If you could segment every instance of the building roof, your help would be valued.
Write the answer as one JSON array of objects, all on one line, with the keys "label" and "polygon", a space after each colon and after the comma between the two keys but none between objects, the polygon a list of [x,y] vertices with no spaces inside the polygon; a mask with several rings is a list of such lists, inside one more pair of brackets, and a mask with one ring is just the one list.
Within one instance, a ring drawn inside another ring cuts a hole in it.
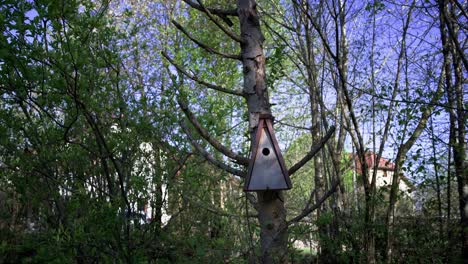
[{"label": "building roof", "polygon": [[[379,170],[390,171],[394,171],[395,169],[395,164],[385,158],[381,157],[379,160],[378,164],[376,169]],[[377,154],[373,152],[367,152],[366,155],[366,163],[369,170],[374,168],[375,165],[377,160]],[[362,166],[359,158],[357,154],[350,154],[350,155],[352,159],[354,156],[356,172],[357,173],[362,175]],[[411,189],[415,188],[414,184],[405,176],[400,172],[400,179],[404,181]]]},{"label": "building roof", "polygon": [[[377,167],[378,170],[388,170],[393,171],[395,168],[395,164],[386,159],[382,157],[379,160]],[[367,152],[366,155],[366,162],[367,166],[369,169],[373,169],[376,163],[377,159],[377,154],[376,154],[372,152]],[[359,158],[356,154],[351,154],[353,157],[354,155],[356,170],[357,173],[362,174],[362,167],[361,162]]]}]

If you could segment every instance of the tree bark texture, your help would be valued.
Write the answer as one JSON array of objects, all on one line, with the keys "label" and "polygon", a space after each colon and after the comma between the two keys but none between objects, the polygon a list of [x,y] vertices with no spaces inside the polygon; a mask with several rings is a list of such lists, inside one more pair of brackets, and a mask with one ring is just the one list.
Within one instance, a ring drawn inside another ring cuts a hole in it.
[{"label": "tree bark texture", "polygon": [[[248,104],[250,136],[253,142],[255,130],[258,124],[260,114],[271,114],[265,76],[265,57],[263,53],[263,45],[264,37],[261,31],[259,17],[257,11],[257,3],[253,0],[238,0],[238,13],[240,22],[241,40],[241,53],[244,79],[243,92]],[[261,192],[257,192],[259,221],[261,228],[260,240],[261,250],[260,263],[283,263],[286,261],[287,243],[287,235],[286,212],[281,191],[265,191]]]}]

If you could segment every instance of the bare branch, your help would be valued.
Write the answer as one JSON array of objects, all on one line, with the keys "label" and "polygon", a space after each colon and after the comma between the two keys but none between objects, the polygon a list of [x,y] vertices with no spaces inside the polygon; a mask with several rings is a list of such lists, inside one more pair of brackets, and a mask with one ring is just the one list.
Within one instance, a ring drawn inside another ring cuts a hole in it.
[{"label": "bare branch", "polygon": [[308,18],[312,25],[319,35],[320,39],[321,39],[324,46],[329,55],[336,61],[340,59],[339,58],[336,54],[334,54],[327,40],[325,35],[316,22],[316,21],[311,15],[301,4],[296,1],[293,1],[293,3],[301,9],[307,17]]},{"label": "bare branch", "polygon": [[201,80],[196,76],[187,72],[184,68],[179,65],[172,59],[171,59],[164,51],[160,53],[180,72],[192,80],[200,84],[217,91],[223,92],[229,94],[243,97],[244,95],[242,92],[229,89],[213,84]]},{"label": "bare branch", "polygon": [[184,122],[180,122],[180,124],[185,133],[188,137],[192,145],[197,151],[201,156],[202,156],[208,161],[219,168],[227,172],[245,179],[246,173],[244,172],[231,167],[224,163],[215,159],[215,158],[196,142],[187,126],[186,126]]},{"label": "bare branch", "polygon": [[[188,0],[182,0],[186,3],[193,8],[194,8],[200,11],[205,12],[205,9],[206,9],[213,14],[218,16],[224,20],[227,16],[238,16],[237,9],[231,9],[227,10],[212,8],[205,8],[200,5],[192,1]],[[231,25],[229,24],[233,22],[228,22],[226,21],[227,24],[231,26]]]},{"label": "bare branch", "polygon": [[[242,43],[242,39],[233,32],[227,28],[222,25],[213,15],[210,11],[210,10],[205,7],[202,3],[201,0],[197,0],[202,11],[207,15],[209,19],[221,29],[224,33],[237,42]],[[237,15],[237,11],[236,9],[236,13]],[[183,0],[185,1],[187,0]]]},{"label": "bare branch", "polygon": [[[284,14],[276,13],[274,13],[272,14],[264,9],[260,7],[259,8],[260,12],[261,10],[261,15],[265,15],[269,17],[271,19],[276,23],[280,25],[284,28],[291,31],[295,31],[295,29],[289,25],[283,22],[279,21],[280,20],[276,18],[279,16]],[[291,21],[290,23],[292,24]]]},{"label": "bare branch", "polygon": [[189,109],[187,104],[182,101],[178,96],[177,101],[180,107],[191,123],[195,128],[202,138],[209,142],[215,149],[219,151],[224,155],[230,158],[235,160],[235,162],[241,165],[247,166],[249,163],[249,159],[238,154],[233,152],[233,151],[222,144],[216,139],[210,135],[208,131],[200,124],[195,116]]},{"label": "bare branch", "polygon": [[458,8],[461,13],[466,19],[468,19],[468,15],[466,11],[465,12],[465,7],[461,6],[463,5],[461,4],[456,0],[454,0],[453,3],[455,3],[455,4]]},{"label": "bare branch", "polygon": [[[274,234],[273,237],[275,238],[282,232],[288,228],[289,226],[297,223],[307,216],[322,205],[333,193],[337,191],[337,187],[339,186],[340,180],[334,182],[330,190],[325,193],[313,206],[310,206],[310,201],[311,203],[312,199],[309,199],[309,200],[302,211],[299,215],[286,222],[286,225],[285,225]],[[313,196],[315,192],[315,191],[316,190],[312,191],[311,196]]]},{"label": "bare branch", "polygon": [[313,127],[307,127],[296,125],[291,124],[284,122],[280,120],[275,120],[275,123],[279,123],[278,124],[293,128],[300,130],[305,130],[309,131],[313,129]]},{"label": "bare branch", "polygon": [[465,55],[464,49],[462,49],[458,40],[458,34],[453,27],[452,22],[447,20],[452,20],[452,19],[448,14],[445,5],[440,5],[441,16],[443,16],[444,20],[446,20],[445,26],[447,26],[448,32],[452,42],[454,45],[458,54],[460,59],[461,59],[466,70],[468,70],[468,61]]},{"label": "bare branch", "polygon": [[310,203],[308,203],[300,214],[287,222],[287,226],[294,224],[300,221],[311,213],[318,208],[325,202],[328,197],[332,195],[336,191],[340,181],[338,180],[332,185],[331,189],[326,192],[313,206],[310,206]]},{"label": "bare branch", "polygon": [[193,153],[188,153],[178,160],[176,160],[177,162],[177,166],[172,171],[169,175],[172,175],[168,178],[172,180],[177,176],[177,175],[184,167],[187,161],[190,157],[192,154]]},{"label": "bare branch", "polygon": [[314,145],[308,153],[298,162],[291,167],[288,171],[289,175],[293,174],[297,171],[316,155],[316,153],[322,149],[325,144],[330,138],[334,132],[335,130],[335,126],[331,126],[327,133],[326,134],[318,143]]},{"label": "bare branch", "polygon": [[225,58],[239,60],[241,60],[241,56],[239,55],[231,54],[227,54],[216,50],[202,43],[190,35],[185,29],[185,28],[174,20],[172,20],[172,23],[182,32],[191,40],[197,44],[200,47],[207,51],[207,52],[221,56]]},{"label": "bare branch", "polygon": [[225,210],[217,210],[212,208],[212,204],[205,204],[201,201],[196,201],[198,200],[193,198],[195,197],[188,197],[185,195],[181,194],[182,199],[184,199],[187,204],[191,204],[196,206],[196,207],[207,211],[211,213],[219,216],[224,217],[236,218],[241,219],[245,217],[250,218],[257,218],[258,216],[257,214],[239,215],[230,213]]}]

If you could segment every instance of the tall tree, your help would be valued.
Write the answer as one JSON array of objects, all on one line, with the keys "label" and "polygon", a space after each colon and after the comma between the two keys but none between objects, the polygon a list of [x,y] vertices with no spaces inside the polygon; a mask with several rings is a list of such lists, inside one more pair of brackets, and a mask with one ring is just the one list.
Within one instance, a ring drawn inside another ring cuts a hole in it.
[{"label": "tall tree", "polygon": [[[468,221],[467,210],[468,192],[465,190],[468,183],[467,147],[466,128],[467,113],[463,80],[463,69],[468,70],[468,65],[466,55],[463,51],[466,41],[466,30],[463,29],[461,20],[468,18],[462,5],[456,1],[453,4],[448,1],[438,0],[439,24],[442,46],[442,52],[446,63],[444,64],[445,76],[445,90],[447,98],[447,108],[450,118],[450,142],[453,154],[455,173],[457,181],[459,200],[460,222],[460,236],[461,242],[462,258],[468,259]],[[464,36],[465,39],[460,41]]]},{"label": "tall tree", "polygon": [[[178,28],[201,48],[211,53],[230,59],[236,59],[241,61],[243,70],[243,91],[238,91],[221,87],[204,81],[190,73],[164,53],[163,54],[179,71],[183,75],[209,88],[232,95],[244,97],[246,101],[250,139],[253,145],[254,135],[261,115],[272,116],[266,79],[265,64],[265,57],[263,49],[264,36],[260,27],[260,19],[258,14],[256,1],[248,0],[239,0],[235,9],[226,9],[208,8],[200,1],[195,2],[186,0],[186,3],[192,7],[203,12],[214,24],[232,40],[239,44],[241,50],[240,55],[227,54],[207,46],[193,37],[177,22],[173,22]],[[254,207],[258,212],[258,218],[261,229],[260,236],[261,254],[260,258],[263,263],[280,263],[285,261],[287,257],[287,248],[288,238],[287,233],[288,223],[286,219],[286,209],[284,205],[285,198],[281,191],[258,191],[256,201],[247,193]],[[202,127],[185,102],[179,99],[179,104],[187,118],[201,136],[216,149],[239,165],[246,166],[249,160],[236,153],[229,148],[223,145]],[[215,165],[237,176],[244,177],[245,173],[241,170],[236,169],[216,159],[192,140],[194,146],[200,154]],[[317,145],[313,146],[308,154],[289,169],[289,173],[293,174],[312,158],[323,145],[326,139],[322,139]],[[240,35],[238,35],[225,25],[232,24],[228,17],[239,17]],[[315,207],[308,205],[301,214],[289,222],[295,223],[310,213]],[[316,204],[321,204],[331,193],[326,193],[317,200]],[[333,128],[325,137],[330,138]],[[190,136],[191,132],[185,127],[186,133]]]}]

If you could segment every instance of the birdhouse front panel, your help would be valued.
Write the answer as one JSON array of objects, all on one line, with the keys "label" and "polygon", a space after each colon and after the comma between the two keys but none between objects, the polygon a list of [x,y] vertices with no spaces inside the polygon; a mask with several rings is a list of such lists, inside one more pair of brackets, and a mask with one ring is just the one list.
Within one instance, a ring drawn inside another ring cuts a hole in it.
[{"label": "birdhouse front panel", "polygon": [[274,190],[282,190],[291,188],[291,184],[284,165],[284,161],[280,152],[272,127],[270,119],[260,119],[256,134],[249,166],[249,171],[244,190],[247,191]]}]

